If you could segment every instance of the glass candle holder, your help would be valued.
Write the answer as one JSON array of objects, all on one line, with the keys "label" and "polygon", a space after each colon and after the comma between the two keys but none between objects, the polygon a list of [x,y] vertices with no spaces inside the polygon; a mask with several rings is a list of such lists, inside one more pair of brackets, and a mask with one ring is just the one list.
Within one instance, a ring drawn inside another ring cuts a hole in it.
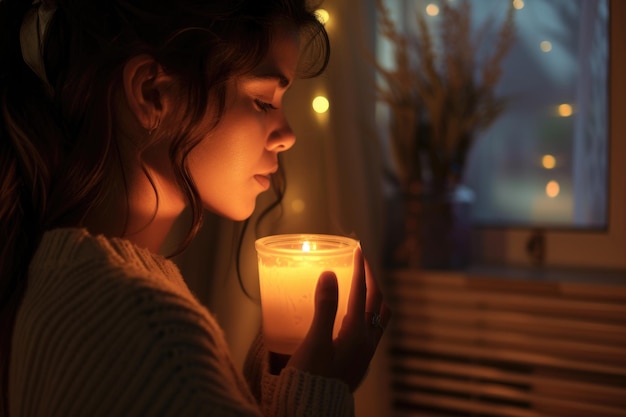
[{"label": "glass candle holder", "polygon": [[354,254],[359,242],[353,239],[340,236],[313,234],[289,234],[269,236],[259,239],[255,242],[258,260],[264,343],[269,351],[282,354],[292,354],[302,341],[310,327],[314,312],[314,299],[316,286],[321,273],[325,271],[332,271],[336,274],[338,282],[338,306],[333,333],[335,338],[346,314],[354,266]]}]

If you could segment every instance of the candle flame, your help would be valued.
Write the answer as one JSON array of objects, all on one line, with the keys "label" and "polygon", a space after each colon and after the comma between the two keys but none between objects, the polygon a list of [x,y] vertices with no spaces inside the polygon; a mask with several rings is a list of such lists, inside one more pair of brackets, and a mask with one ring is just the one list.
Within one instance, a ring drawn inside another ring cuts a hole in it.
[{"label": "candle flame", "polygon": [[309,241],[304,241],[302,245],[302,251],[305,252],[310,252],[311,248],[310,243]]}]

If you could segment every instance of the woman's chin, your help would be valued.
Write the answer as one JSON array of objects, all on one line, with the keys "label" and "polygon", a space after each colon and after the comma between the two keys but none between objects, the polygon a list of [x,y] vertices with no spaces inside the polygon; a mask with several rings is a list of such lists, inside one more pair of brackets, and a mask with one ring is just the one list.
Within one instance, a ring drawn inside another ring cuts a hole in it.
[{"label": "woman's chin", "polygon": [[255,207],[255,203],[250,206],[234,207],[220,209],[212,208],[208,210],[220,216],[233,221],[243,221],[248,219],[253,214]]},{"label": "woman's chin", "polygon": [[253,212],[252,211],[245,215],[233,216],[228,216],[229,219],[233,221],[244,221],[250,218]]}]

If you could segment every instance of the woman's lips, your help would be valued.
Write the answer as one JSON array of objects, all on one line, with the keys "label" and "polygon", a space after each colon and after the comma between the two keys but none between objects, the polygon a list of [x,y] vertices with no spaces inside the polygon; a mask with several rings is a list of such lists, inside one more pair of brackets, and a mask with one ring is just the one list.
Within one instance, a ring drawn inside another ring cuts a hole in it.
[{"label": "woman's lips", "polygon": [[265,175],[255,175],[254,177],[264,190],[265,190],[269,189],[271,183],[270,178],[269,176]]}]

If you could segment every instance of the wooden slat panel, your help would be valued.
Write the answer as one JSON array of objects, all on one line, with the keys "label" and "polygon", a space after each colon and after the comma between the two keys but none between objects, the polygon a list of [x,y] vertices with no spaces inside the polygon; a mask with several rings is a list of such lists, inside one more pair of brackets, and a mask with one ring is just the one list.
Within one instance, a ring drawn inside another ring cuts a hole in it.
[{"label": "wooden slat panel", "polygon": [[392,367],[399,372],[418,373],[425,373],[435,375],[448,375],[454,378],[469,378],[490,381],[499,381],[505,384],[531,387],[538,392],[557,398],[563,398],[580,397],[599,404],[608,404],[626,410],[626,384],[620,387],[594,382],[589,382],[551,375],[544,372],[530,371],[514,371],[483,363],[464,363],[438,359],[408,356],[394,359],[391,363]]},{"label": "wooden slat panel", "polygon": [[512,331],[487,329],[482,327],[437,326],[422,322],[414,326],[407,325],[405,330],[396,337],[400,344],[414,342],[418,343],[423,339],[438,340],[443,342],[458,343],[490,349],[517,349],[532,353],[543,353],[573,360],[578,360],[601,364],[612,364],[624,368],[626,373],[626,346],[617,346],[607,345],[596,339],[589,341],[572,341],[549,337],[539,337],[532,335],[516,333]]},{"label": "wooden slat panel", "polygon": [[480,327],[487,330],[514,329],[519,332],[535,335],[551,336],[575,340],[600,339],[603,343],[620,346],[626,346],[626,325],[610,324],[599,321],[593,321],[578,319],[547,317],[529,313],[525,313],[502,311],[497,312],[473,309],[462,309],[436,305],[431,305],[426,308],[419,304],[399,301],[394,305],[399,311],[394,316],[394,321],[398,326],[407,325],[412,322],[427,323],[433,326],[446,326],[451,325]]},{"label": "wooden slat panel", "polygon": [[485,291],[451,291],[444,288],[422,288],[413,286],[402,290],[402,297],[410,298],[411,303],[447,305],[466,308],[471,307],[486,310],[499,310],[529,312],[557,317],[563,316],[576,317],[583,319],[602,320],[609,322],[626,323],[626,304],[582,300],[557,297],[534,296],[500,293],[492,293]]},{"label": "wooden slat panel", "polygon": [[457,274],[428,274],[400,273],[395,275],[392,287],[392,304],[396,312],[390,328],[393,376],[397,417],[413,415],[454,416],[460,415],[569,417],[582,416],[626,416],[626,286],[511,280],[483,277],[476,279]]},{"label": "wooden slat panel", "polygon": [[394,382],[405,386],[409,386],[416,390],[421,389],[452,393],[473,397],[480,396],[485,396],[504,400],[520,402],[528,402],[530,394],[527,390],[496,383],[480,381],[475,379],[469,378],[463,380],[447,378],[442,376],[411,374],[399,374]]},{"label": "wooden slat panel", "polygon": [[626,369],[619,366],[581,362],[562,358],[557,356],[540,353],[528,352],[516,349],[496,349],[486,347],[464,346],[458,343],[424,340],[420,341],[401,341],[393,345],[398,348],[412,351],[418,353],[422,352],[431,353],[439,353],[454,356],[466,357],[472,359],[494,360],[503,362],[518,363],[527,366],[540,366],[572,369],[578,371],[602,373],[622,377],[626,377]]},{"label": "wooden slat panel", "polygon": [[412,270],[393,271],[392,283],[405,289],[413,285],[439,287],[445,287],[451,290],[456,289],[469,290],[473,289],[478,290],[484,289],[490,292],[515,293],[565,297],[574,299],[578,298],[583,299],[626,304],[626,294],[624,284],[626,277],[626,272],[614,278],[620,283],[587,282],[578,282],[574,279],[570,279],[565,275],[561,275],[558,280],[554,278],[543,279],[534,275],[530,278],[525,277],[519,278],[511,278],[507,276],[484,276],[472,274],[470,279],[465,273],[445,272],[423,272]]},{"label": "wooden slat panel", "polygon": [[[483,415],[509,417],[549,417],[549,415],[540,413],[534,410],[515,406],[491,403],[477,399],[470,399],[454,397],[436,394],[419,392],[415,392],[397,405],[400,408],[406,408],[410,407],[414,408],[427,407],[449,410],[452,412],[465,412],[469,415]],[[413,415],[417,416],[421,416],[421,412]]]},{"label": "wooden slat panel", "polygon": [[429,375],[426,376],[399,374],[395,382],[404,386],[411,386],[416,392],[422,389],[443,392],[478,398],[488,398],[512,401],[521,404],[532,404],[539,405],[543,408],[557,407],[563,410],[573,410],[587,416],[618,416],[623,417],[625,411],[623,407],[604,403],[591,403],[580,397],[571,395],[565,398],[552,396],[547,393],[515,388],[501,384],[470,379],[464,380],[457,380]]}]

